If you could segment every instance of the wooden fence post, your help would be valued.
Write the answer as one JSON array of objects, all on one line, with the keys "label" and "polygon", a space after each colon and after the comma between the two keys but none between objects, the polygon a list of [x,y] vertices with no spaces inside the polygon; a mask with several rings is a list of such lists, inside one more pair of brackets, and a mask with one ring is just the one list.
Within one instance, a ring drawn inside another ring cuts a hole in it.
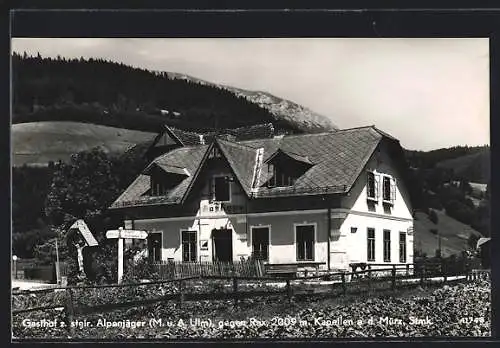
[{"label": "wooden fence post", "polygon": [[368,290],[370,293],[372,286],[372,272],[371,267],[372,266],[368,265]]},{"label": "wooden fence post", "polygon": [[424,285],[424,281],[426,270],[425,263],[425,261],[422,265],[420,284],[422,286]]},{"label": "wooden fence post", "polygon": [[392,290],[395,290],[396,286],[396,267],[397,266],[393,265],[392,274],[392,280],[391,284]]},{"label": "wooden fence post", "polygon": [[234,306],[236,307],[238,304],[238,280],[236,276],[233,276],[233,290]]},{"label": "wooden fence post", "polygon": [[184,301],[183,284],[183,279],[180,279],[179,282],[179,305],[181,309]]},{"label": "wooden fence post", "polygon": [[287,279],[286,281],[287,295],[289,303],[291,302],[291,296],[292,298],[291,290],[290,279]]},{"label": "wooden fence post", "polygon": [[341,274],[342,284],[342,292],[344,296],[345,296],[347,292],[347,288],[346,281],[345,273],[343,273]]},{"label": "wooden fence post", "polygon": [[66,288],[66,304],[65,308],[67,315],[68,326],[68,330],[71,336],[73,336],[74,330],[72,326],[73,319],[74,317],[74,307],[72,290],[70,288]]},{"label": "wooden fence post", "polygon": [[406,276],[409,276],[409,266],[411,265],[407,264],[406,265]]}]

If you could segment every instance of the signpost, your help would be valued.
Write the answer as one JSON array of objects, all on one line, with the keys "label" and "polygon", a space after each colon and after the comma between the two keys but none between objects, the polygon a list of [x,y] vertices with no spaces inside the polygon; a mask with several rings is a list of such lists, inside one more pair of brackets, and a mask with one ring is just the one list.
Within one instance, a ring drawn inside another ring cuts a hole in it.
[{"label": "signpost", "polygon": [[124,253],[123,247],[124,239],[145,239],[148,237],[148,233],[146,231],[138,230],[125,230],[121,227],[117,230],[108,230],[106,233],[106,238],[111,239],[118,239],[118,283],[122,283],[123,273],[123,266],[124,260],[123,251]]}]

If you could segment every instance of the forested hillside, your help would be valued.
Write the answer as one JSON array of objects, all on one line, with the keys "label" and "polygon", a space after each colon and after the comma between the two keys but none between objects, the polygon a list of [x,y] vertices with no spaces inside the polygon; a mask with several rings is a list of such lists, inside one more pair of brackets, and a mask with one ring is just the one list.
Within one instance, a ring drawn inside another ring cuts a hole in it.
[{"label": "forested hillside", "polygon": [[224,88],[209,84],[203,84],[183,79],[170,78],[168,72],[154,72],[100,59],[76,59],[31,57],[14,53],[12,58],[13,98],[13,123],[41,121],[79,121],[130,129],[155,132],[164,124],[192,130],[209,130],[220,128],[233,128],[249,125],[272,122],[277,130],[291,133],[305,131],[304,126],[289,120],[277,117],[264,108]]}]

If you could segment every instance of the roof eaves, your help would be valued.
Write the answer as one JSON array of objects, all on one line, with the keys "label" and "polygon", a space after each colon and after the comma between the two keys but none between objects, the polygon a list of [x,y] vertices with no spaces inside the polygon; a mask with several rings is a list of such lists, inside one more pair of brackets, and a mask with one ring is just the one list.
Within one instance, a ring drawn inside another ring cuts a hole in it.
[{"label": "roof eaves", "polygon": [[204,165],[208,157],[208,156],[214,145],[214,143],[211,143],[207,148],[203,157],[195,171],[191,180],[182,197],[180,201],[181,204],[184,204],[189,194],[201,171],[201,169]]},{"label": "roof eaves", "polygon": [[347,186],[346,192],[350,191],[353,185],[361,174],[364,169],[368,163],[373,154],[379,145],[381,140],[380,138],[377,142],[375,142],[371,149],[365,156],[361,162],[362,164],[357,170],[355,174],[351,178],[350,182]]}]

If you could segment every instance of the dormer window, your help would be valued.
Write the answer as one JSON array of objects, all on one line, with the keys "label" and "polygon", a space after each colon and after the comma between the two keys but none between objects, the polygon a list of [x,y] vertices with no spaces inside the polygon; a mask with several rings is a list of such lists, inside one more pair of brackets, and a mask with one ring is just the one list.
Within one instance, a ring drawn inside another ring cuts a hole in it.
[{"label": "dormer window", "polygon": [[150,186],[149,195],[153,197],[166,196],[173,189],[181,183],[185,178],[189,176],[187,169],[163,164],[159,163],[152,163],[143,173],[150,176]]},{"label": "dormer window", "polygon": [[270,178],[268,182],[268,187],[280,187],[293,186],[298,177],[293,176],[289,173],[287,173],[284,169],[279,167],[272,164],[268,164],[268,172]]},{"label": "dormer window", "polygon": [[313,163],[306,157],[279,149],[265,161],[268,166],[268,176],[267,185],[269,188],[278,187],[284,187],[293,186],[299,177],[300,178],[309,168],[313,167]]},{"label": "dormer window", "polygon": [[167,186],[161,178],[156,177],[152,176],[151,179],[151,196],[165,196],[168,192]]}]

